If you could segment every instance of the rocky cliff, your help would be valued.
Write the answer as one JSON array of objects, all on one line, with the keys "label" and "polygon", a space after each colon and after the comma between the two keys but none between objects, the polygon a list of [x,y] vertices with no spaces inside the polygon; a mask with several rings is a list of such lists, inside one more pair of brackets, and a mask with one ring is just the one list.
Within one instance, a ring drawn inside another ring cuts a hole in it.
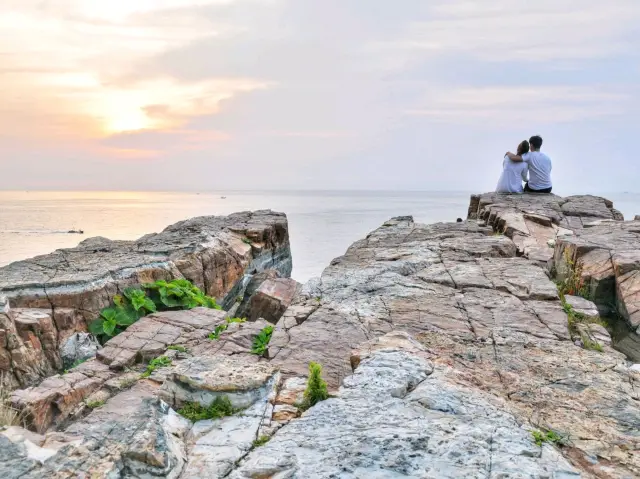
[{"label": "rocky cliff", "polygon": [[92,238],[84,241],[75,248],[59,250],[51,254],[11,264],[0,269],[0,371],[6,371],[4,379],[11,386],[27,386],[62,369],[61,349],[75,333],[86,331],[88,322],[96,318],[100,310],[110,305],[113,297],[128,287],[161,279],[186,278],[227,307],[234,303],[253,273],[275,268],[284,276],[290,276],[292,266],[286,217],[282,214],[269,211],[260,211],[252,213],[239,213],[224,217],[203,217],[177,223],[156,234],[147,235],[136,241],[113,241],[103,238]]},{"label": "rocky cliff", "polygon": [[[609,201],[594,197],[474,195],[466,222],[420,225],[408,217],[392,219],[357,243],[300,290],[294,283],[278,299],[291,304],[277,322],[265,355],[251,353],[256,336],[271,324],[264,321],[233,323],[224,312],[200,309],[149,315],[109,342],[96,359],[14,395],[14,404],[27,412],[44,436],[13,430],[0,434],[0,473],[8,477],[35,478],[107,477],[234,478],[390,478],[395,477],[468,478],[628,478],[640,476],[640,369],[614,348],[599,315],[623,313],[624,323],[634,325],[633,295],[624,293],[625,276],[635,271],[633,261],[614,261],[617,251],[629,256],[636,222],[623,223]],[[591,251],[607,250],[613,271],[606,279],[615,283],[615,308],[559,294],[554,275],[578,280],[582,294],[600,290],[581,248],[595,243],[590,234],[603,235],[612,232]],[[309,361],[321,362],[333,396],[302,413],[300,409]],[[174,412],[192,402],[205,406],[224,395],[242,413],[193,423]],[[170,360],[145,379],[139,377],[146,361],[161,353]],[[271,285],[260,294],[276,291]],[[280,307],[265,308],[270,315]]]}]

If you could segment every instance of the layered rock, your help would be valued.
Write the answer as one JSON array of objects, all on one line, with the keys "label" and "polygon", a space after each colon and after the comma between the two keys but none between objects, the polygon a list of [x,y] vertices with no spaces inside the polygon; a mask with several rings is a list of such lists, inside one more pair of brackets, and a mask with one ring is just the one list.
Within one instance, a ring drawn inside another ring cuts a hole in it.
[{"label": "layered rock", "polygon": [[[575,345],[565,308],[541,256],[521,247],[525,240],[554,251],[545,241],[563,242],[565,231],[589,230],[599,218],[618,223],[617,215],[606,200],[575,196],[570,202],[553,196],[523,196],[507,200],[502,208],[477,196],[471,209],[483,218],[487,207],[496,213],[480,220],[430,225],[415,224],[411,217],[395,218],[350,247],[345,255],[332,261],[320,278],[310,281],[297,294],[276,325],[265,356],[250,353],[256,336],[270,324],[266,321],[231,323],[220,312],[204,310],[148,316],[104,347],[96,360],[104,384],[93,389],[84,402],[109,388],[105,406],[66,417],[75,421],[62,432],[49,432],[40,447],[56,452],[44,462],[18,442],[8,444],[12,457],[2,473],[18,468],[22,477],[165,477],[300,478],[359,477],[602,477],[619,479],[640,476],[640,370],[608,345],[608,331],[594,322],[579,323],[580,333],[600,345],[600,351]],[[225,395],[242,413],[192,424],[172,411],[191,401],[204,406]],[[321,363],[332,397],[303,413],[300,409],[310,360]],[[129,374],[121,368],[143,369],[137,364],[161,353],[172,362],[126,387],[114,386]],[[576,299],[573,303],[586,317],[593,307]],[[533,434],[558,440],[536,445]],[[170,345],[180,345],[182,351],[166,350]],[[52,413],[70,405],[63,401]],[[215,327],[211,340],[205,332]]]},{"label": "layered rock", "polygon": [[560,278],[567,278],[575,275],[579,281],[583,283],[589,295],[597,303],[607,306],[614,306],[632,328],[638,330],[640,326],[640,221],[635,220],[627,222],[613,222],[597,225],[577,231],[573,235],[560,237],[555,248],[554,265]]},{"label": "layered rock", "polygon": [[284,277],[289,277],[292,267],[286,218],[284,214],[265,211],[233,214],[227,217],[202,217],[180,222],[165,229],[162,233],[147,235],[136,241],[113,241],[103,238],[94,238],[83,241],[75,248],[59,250],[51,254],[10,264],[0,270],[0,366],[10,387],[30,385],[60,369],[62,365],[59,349],[76,333],[86,331],[88,321],[95,319],[101,309],[109,306],[114,296],[128,287],[161,279],[187,278],[226,307],[231,306],[244,289],[252,274],[274,268]]}]

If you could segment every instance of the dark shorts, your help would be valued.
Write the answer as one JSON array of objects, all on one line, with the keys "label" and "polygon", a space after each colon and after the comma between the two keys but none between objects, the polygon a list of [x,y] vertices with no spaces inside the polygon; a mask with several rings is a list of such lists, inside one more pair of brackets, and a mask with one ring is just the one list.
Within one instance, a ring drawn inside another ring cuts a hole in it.
[{"label": "dark shorts", "polygon": [[531,193],[551,193],[552,189],[553,188],[549,188],[540,190],[535,190],[530,188],[528,182],[526,182],[524,188],[524,192]]}]

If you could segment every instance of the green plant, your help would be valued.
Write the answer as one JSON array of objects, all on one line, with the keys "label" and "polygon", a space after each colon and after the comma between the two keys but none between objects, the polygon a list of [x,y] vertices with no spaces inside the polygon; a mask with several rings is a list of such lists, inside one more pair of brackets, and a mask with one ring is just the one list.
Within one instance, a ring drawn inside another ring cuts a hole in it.
[{"label": "green plant", "polygon": [[576,263],[567,248],[564,253],[564,259],[567,266],[567,275],[565,279],[557,283],[560,295],[562,297],[566,295],[580,296],[586,299],[589,299],[589,287],[582,276],[583,266],[581,263]]},{"label": "green plant", "polygon": [[259,334],[254,338],[253,345],[250,353],[262,356],[266,351],[268,346],[274,329],[273,326],[267,326],[261,330]]},{"label": "green plant", "polygon": [[144,316],[153,312],[180,309],[191,309],[197,307],[206,307],[216,309],[222,309],[217,304],[214,298],[205,295],[201,290],[186,279],[177,279],[169,282],[161,280],[156,282],[142,285],[142,289],[136,288],[127,288],[122,295],[116,295],[113,299],[113,306],[105,308],[100,312],[99,318],[89,324],[89,331],[97,337],[102,343],[121,332]]},{"label": "green plant", "polygon": [[204,407],[198,403],[191,402],[189,403],[185,403],[183,407],[177,411],[179,414],[193,422],[210,419],[218,419],[223,417],[230,416],[238,412],[233,406],[231,402],[227,396],[218,396],[209,406]]},{"label": "green plant", "polygon": [[97,400],[93,401],[87,401],[85,405],[91,409],[95,409],[104,405],[106,401],[104,400]]},{"label": "green plant", "polygon": [[64,370],[63,373],[63,374],[67,374],[73,369],[87,361],[90,358],[87,358],[83,359],[79,359],[75,361],[74,362],[69,368]]},{"label": "green plant", "polygon": [[548,442],[558,446],[564,445],[564,439],[559,435],[553,431],[544,432],[537,430],[532,430],[531,433],[533,438],[536,445],[540,447],[543,443]]},{"label": "green plant", "polygon": [[593,340],[586,335],[587,334],[582,334],[581,337],[584,349],[590,350],[594,350],[600,352],[604,352],[603,348],[598,342]]},{"label": "green plant", "polygon": [[247,320],[243,318],[226,318],[224,323],[217,325],[213,332],[208,335],[209,340],[218,340],[220,336],[223,332],[227,330],[228,326],[233,323],[243,323]]},{"label": "green plant", "polygon": [[183,353],[187,353],[188,351],[186,347],[179,345],[171,345],[166,349],[169,350],[174,350]]},{"label": "green plant", "polygon": [[268,436],[262,436],[253,441],[253,447],[256,448],[260,447],[266,444],[271,438]]},{"label": "green plant", "polygon": [[249,239],[245,237],[246,238],[242,238],[242,242],[248,245],[252,245],[252,241]]},{"label": "green plant", "polygon": [[172,364],[172,360],[165,356],[161,356],[151,360],[147,367],[147,369],[142,373],[141,377],[145,378],[150,376],[154,372],[156,368],[166,367]]},{"label": "green plant", "polygon": [[307,387],[304,393],[304,401],[302,405],[302,409],[307,409],[322,401],[326,400],[329,396],[326,382],[321,378],[322,370],[322,366],[312,361],[309,365],[309,375],[307,383]]}]

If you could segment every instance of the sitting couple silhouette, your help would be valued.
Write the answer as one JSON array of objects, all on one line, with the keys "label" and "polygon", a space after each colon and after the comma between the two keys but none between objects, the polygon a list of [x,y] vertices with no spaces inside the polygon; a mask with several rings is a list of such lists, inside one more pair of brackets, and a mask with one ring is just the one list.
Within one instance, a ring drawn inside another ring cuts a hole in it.
[{"label": "sitting couple silhouette", "polygon": [[552,167],[551,159],[540,151],[543,141],[541,137],[536,135],[531,137],[528,141],[521,142],[518,146],[516,154],[509,152],[505,154],[503,162],[503,170],[495,192],[502,193],[551,193],[552,189],[551,173]]}]

